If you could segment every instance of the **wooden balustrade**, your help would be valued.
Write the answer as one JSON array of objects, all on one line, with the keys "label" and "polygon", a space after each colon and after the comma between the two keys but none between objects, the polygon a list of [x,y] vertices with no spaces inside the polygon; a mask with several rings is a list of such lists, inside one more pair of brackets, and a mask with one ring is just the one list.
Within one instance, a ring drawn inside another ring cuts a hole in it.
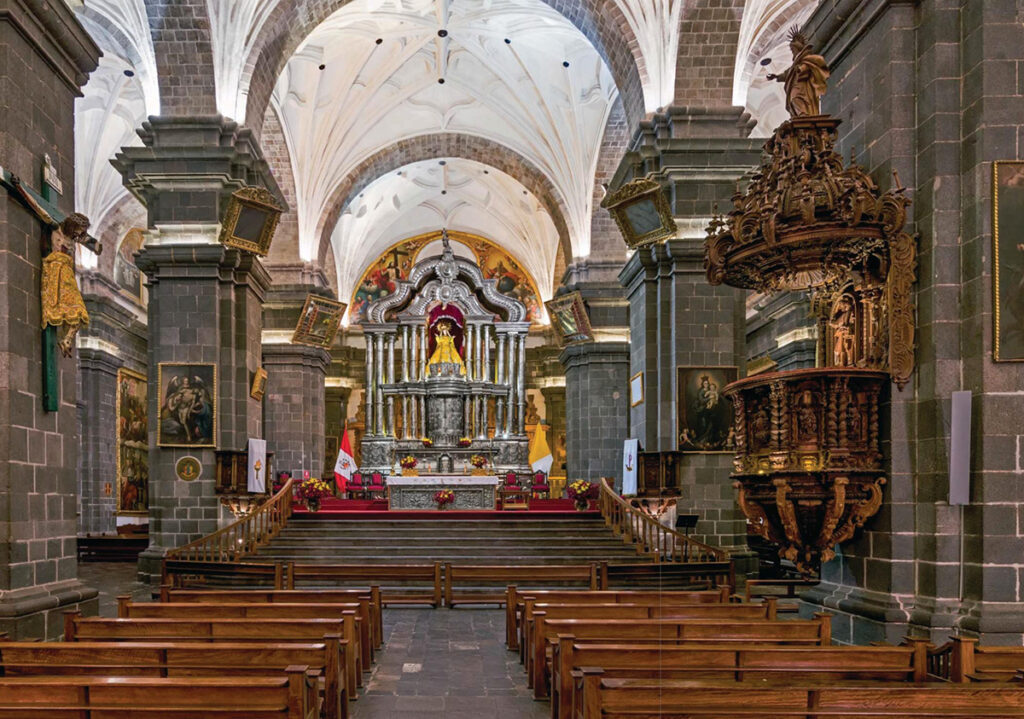
[{"label": "wooden balustrade", "polygon": [[249,515],[215,532],[168,552],[167,558],[173,560],[208,562],[237,562],[240,558],[254,553],[257,548],[267,543],[280,533],[293,511],[293,480],[289,479],[287,483],[270,499]]},{"label": "wooden balustrade", "polygon": [[728,561],[728,552],[693,539],[663,525],[651,516],[632,506],[615,491],[606,478],[602,478],[598,484],[600,491],[598,499],[598,505],[607,525],[637,548],[639,553],[651,556],[655,562],[699,562]]}]

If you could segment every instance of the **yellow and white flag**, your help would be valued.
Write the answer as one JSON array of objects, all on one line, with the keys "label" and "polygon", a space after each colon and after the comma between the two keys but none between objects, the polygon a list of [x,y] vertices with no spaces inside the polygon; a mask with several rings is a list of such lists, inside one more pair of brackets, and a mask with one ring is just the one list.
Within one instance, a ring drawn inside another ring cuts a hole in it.
[{"label": "yellow and white flag", "polygon": [[532,470],[536,472],[542,472],[546,475],[549,474],[553,461],[553,457],[546,438],[546,431],[550,428],[546,425],[541,425],[536,428],[529,449],[529,460]]}]

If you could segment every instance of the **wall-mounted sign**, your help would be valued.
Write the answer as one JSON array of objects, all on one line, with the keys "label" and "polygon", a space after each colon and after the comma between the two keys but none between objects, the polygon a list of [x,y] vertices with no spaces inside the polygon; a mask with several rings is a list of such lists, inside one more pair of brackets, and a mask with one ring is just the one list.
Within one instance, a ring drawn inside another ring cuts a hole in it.
[{"label": "wall-mounted sign", "polygon": [[190,455],[181,458],[176,462],[175,467],[176,476],[183,481],[193,481],[201,477],[202,465],[198,458]]}]

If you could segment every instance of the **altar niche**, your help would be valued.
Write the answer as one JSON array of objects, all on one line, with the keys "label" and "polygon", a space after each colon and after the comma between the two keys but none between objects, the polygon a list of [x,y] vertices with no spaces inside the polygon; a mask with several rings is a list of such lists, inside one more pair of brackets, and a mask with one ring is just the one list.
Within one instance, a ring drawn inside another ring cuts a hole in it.
[{"label": "altar niche", "polygon": [[[493,472],[528,472],[528,441],[525,431],[525,345],[530,324],[523,303],[496,290],[496,280],[485,280],[478,264],[454,256],[446,233],[442,233],[443,253],[419,261],[392,294],[370,304],[362,327],[366,343],[366,433],[362,442],[362,471],[396,474],[399,457],[415,456],[420,474],[468,474],[471,455],[485,455]],[[489,431],[492,407],[495,415],[493,437]],[[462,438],[470,438],[469,446],[460,446]]]}]

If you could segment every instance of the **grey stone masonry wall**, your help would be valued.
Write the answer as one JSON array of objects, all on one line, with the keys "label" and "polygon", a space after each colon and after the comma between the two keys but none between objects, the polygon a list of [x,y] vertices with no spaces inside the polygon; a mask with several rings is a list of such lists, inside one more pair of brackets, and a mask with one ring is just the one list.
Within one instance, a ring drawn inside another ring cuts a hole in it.
[{"label": "grey stone masonry wall", "polygon": [[[350,387],[340,387],[334,386],[325,388],[325,428],[324,433],[325,439],[335,437],[340,448],[342,435],[347,423],[347,408],[350,395],[352,391]],[[323,472],[322,477],[333,477],[334,462],[338,457],[325,455]],[[356,446],[353,444],[353,452]]]},{"label": "grey stone masonry wall", "polygon": [[774,372],[815,366],[817,329],[815,317],[811,316],[809,294],[801,292],[781,292],[770,296],[756,295],[747,297],[746,359],[748,363],[756,359],[768,358],[776,363]]},{"label": "grey stone masonry wall", "polygon": [[274,472],[287,471],[294,477],[302,477],[304,469],[310,471],[312,476],[321,476],[324,468],[325,414],[325,378],[330,356],[326,349],[292,344],[263,344],[263,368],[268,372],[267,390],[264,400],[264,434],[268,444],[268,451],[274,452]]},{"label": "grey stone masonry wall", "polygon": [[628,435],[628,344],[624,342],[603,342],[567,346],[560,356],[566,375],[566,410],[568,478],[596,480],[601,477],[614,477],[617,487],[621,485],[623,444]]},{"label": "grey stone masonry wall", "polygon": [[[901,392],[893,388],[885,419],[892,436],[885,449],[892,465],[881,511],[823,572],[824,583],[807,597],[807,612],[825,607],[837,613],[833,625],[837,639],[858,642],[897,637],[908,629],[940,642],[954,630],[980,634],[983,642],[1020,644],[1024,635],[1024,588],[1020,566],[1019,518],[1022,510],[1020,447],[1024,429],[1024,364],[992,362],[992,161],[1024,159],[1024,116],[1019,75],[1024,59],[1024,28],[1019,4],[1011,0],[906,3],[825,1],[807,23],[813,39],[832,66],[833,77],[823,108],[841,118],[841,150],[855,154],[885,190],[895,169],[913,197],[911,230],[919,233],[917,368],[910,385]],[[950,394],[958,389],[973,391],[970,505],[960,508],[948,505]]]},{"label": "grey stone masonry wall", "polygon": [[[0,322],[0,630],[13,639],[54,638],[62,632],[62,610],[79,608],[91,614],[97,611],[96,591],[83,586],[77,579],[76,516],[76,477],[79,455],[77,396],[77,358],[56,357],[60,398],[57,412],[44,412],[42,401],[42,348],[40,290],[43,230],[38,220],[5,192],[0,192],[0,303],[5,317]],[[49,153],[62,179],[64,193],[57,202],[63,212],[74,210],[74,137],[73,104],[87,73],[95,69],[99,51],[61,0],[0,0],[0,163],[34,190],[40,191],[43,154]]]},{"label": "grey stone masonry wall", "polygon": [[560,476],[565,475],[567,462],[564,454],[565,446],[559,446],[559,438],[565,435],[567,428],[566,422],[567,416],[567,406],[566,387],[549,385],[542,388],[546,411],[543,419],[549,424],[549,447],[553,454],[555,461],[552,465],[551,474]]},{"label": "grey stone masonry wall", "polygon": [[[80,283],[91,323],[79,335],[79,427],[81,442],[80,469],[78,473],[79,533],[114,533],[116,529],[117,486],[116,465],[117,412],[116,403],[116,381],[119,368],[123,368],[145,375],[147,371],[147,331],[134,301],[121,298],[109,279],[96,271],[81,275]],[[134,524],[140,518],[132,518]]]}]

